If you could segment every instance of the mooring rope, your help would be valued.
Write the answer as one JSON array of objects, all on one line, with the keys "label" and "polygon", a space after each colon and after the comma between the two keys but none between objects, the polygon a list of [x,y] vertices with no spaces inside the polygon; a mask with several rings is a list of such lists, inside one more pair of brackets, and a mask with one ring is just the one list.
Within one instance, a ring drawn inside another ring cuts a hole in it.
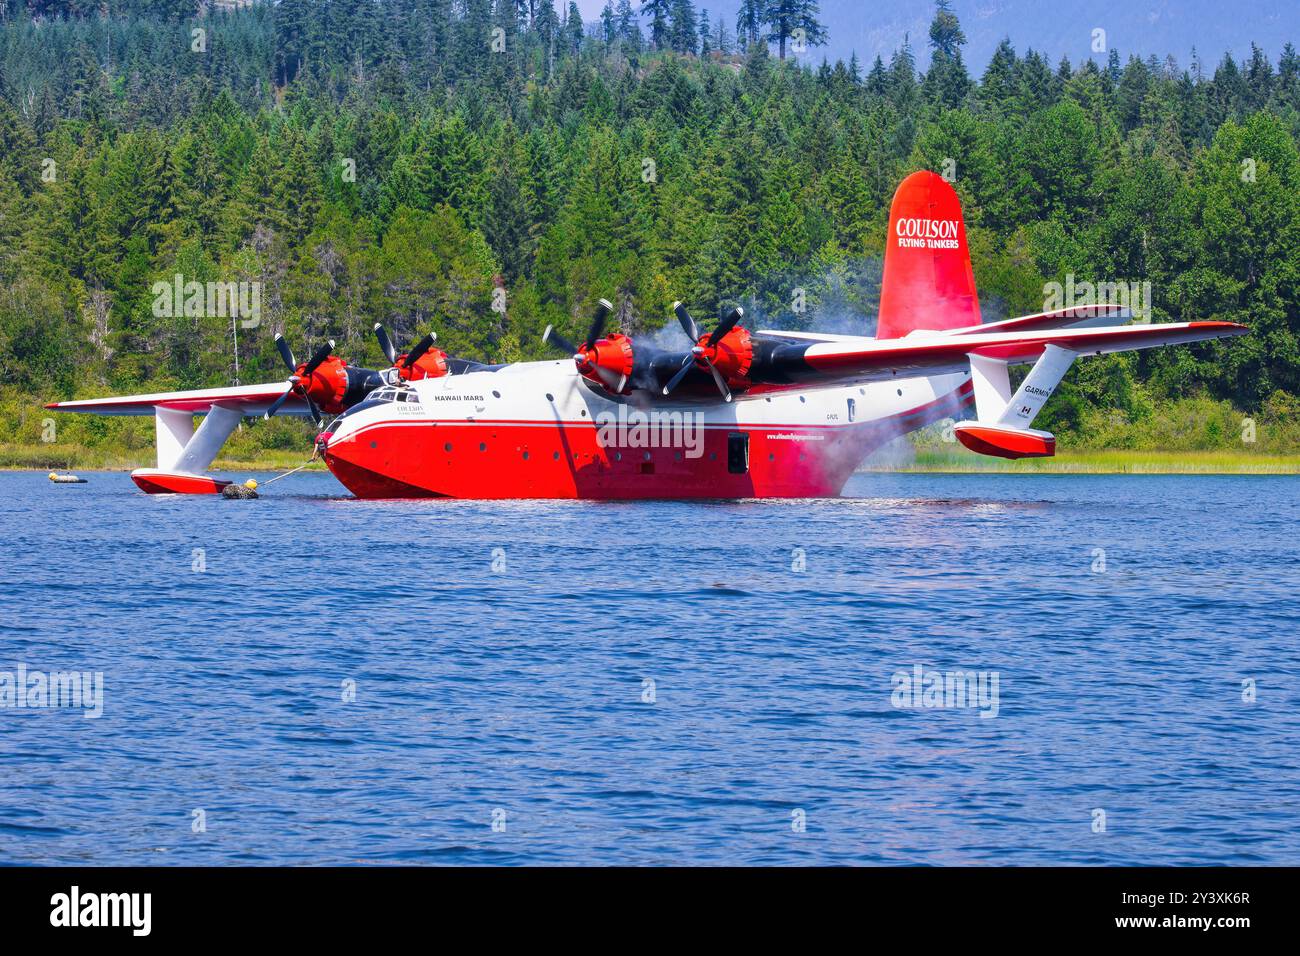
[{"label": "mooring rope", "polygon": [[314,452],[312,456],[307,462],[288,471],[269,479],[264,483],[268,485],[283,478],[291,475],[304,469],[316,461],[319,453],[319,447]]}]

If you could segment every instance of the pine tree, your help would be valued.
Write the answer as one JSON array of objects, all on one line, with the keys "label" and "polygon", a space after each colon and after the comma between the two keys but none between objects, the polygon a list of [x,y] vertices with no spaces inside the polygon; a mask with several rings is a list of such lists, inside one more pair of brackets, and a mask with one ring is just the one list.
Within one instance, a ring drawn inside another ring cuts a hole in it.
[{"label": "pine tree", "polygon": [[643,39],[638,21],[633,9],[631,0],[618,0],[616,11],[616,27],[618,36],[625,47],[634,50],[639,50],[642,45]]},{"label": "pine tree", "polygon": [[905,33],[903,44],[892,56],[888,73],[888,89],[897,106],[910,104],[916,86],[915,58],[911,48],[909,35]]},{"label": "pine tree", "polygon": [[1293,109],[1300,109],[1300,56],[1292,43],[1288,42],[1284,47],[1280,60],[1275,90],[1280,103],[1284,106]]},{"label": "pine tree", "polygon": [[720,15],[718,18],[714,35],[714,46],[723,57],[730,56],[733,52],[732,40],[728,32],[725,19]]},{"label": "pine tree", "polygon": [[736,23],[737,44],[743,50],[758,42],[764,21],[765,9],[764,4],[765,0],[741,0]]},{"label": "pine tree", "polygon": [[763,22],[769,27],[765,39],[778,45],[780,59],[785,60],[788,43],[793,40],[804,48],[825,44],[827,37],[824,25],[817,19],[820,11],[817,0],[767,0],[763,13]]},{"label": "pine tree", "polygon": [[297,76],[306,55],[311,18],[309,0],[280,0],[274,7],[273,20],[275,32],[275,52],[278,80],[283,86]]},{"label": "pine tree", "polygon": [[531,234],[528,203],[521,185],[522,175],[526,170],[526,158],[519,146],[517,136],[511,127],[503,137],[504,145],[498,157],[488,191],[488,207],[484,222],[484,233],[501,266],[501,272],[508,284],[513,284],[531,272],[533,238]]},{"label": "pine tree", "polygon": [[672,0],[670,16],[669,41],[672,49],[679,53],[692,55],[698,52],[699,40],[695,8],[692,0]]},{"label": "pine tree", "polygon": [[988,108],[996,112],[1006,111],[1013,103],[1017,92],[1019,71],[1019,61],[1008,37],[1004,38],[995,50],[983,75],[978,93],[979,100]]},{"label": "pine tree", "polygon": [[581,15],[576,2],[570,0],[568,7],[564,28],[567,51],[573,55],[577,55],[580,51],[584,34],[584,26]]},{"label": "pine tree", "polygon": [[674,0],[641,0],[640,12],[644,16],[648,15],[651,20],[651,43],[654,49],[661,50],[669,47],[671,40],[670,22],[672,17]]},{"label": "pine tree", "polygon": [[299,242],[310,232],[321,204],[321,183],[319,173],[314,164],[306,138],[301,132],[291,128],[281,164],[275,175],[271,197],[275,225],[293,242]]},{"label": "pine tree", "polygon": [[889,85],[888,74],[881,55],[877,55],[865,83],[866,90],[872,97],[883,97],[887,92]]},{"label": "pine tree", "polygon": [[967,42],[957,17],[952,11],[950,0],[937,0],[935,15],[930,27],[929,35],[932,52],[931,66],[925,77],[924,88],[928,100],[946,109],[952,109],[962,104],[969,93],[971,84],[962,60],[961,47]]},{"label": "pine tree", "polygon": [[554,0],[537,0],[537,4],[535,18],[536,30],[545,51],[546,73],[548,77],[554,74],[557,48],[560,30],[560,22],[554,7]]},{"label": "pine tree", "polygon": [[602,37],[605,44],[608,45],[612,44],[616,35],[615,15],[613,6],[611,0],[607,0],[601,14],[601,21]]}]

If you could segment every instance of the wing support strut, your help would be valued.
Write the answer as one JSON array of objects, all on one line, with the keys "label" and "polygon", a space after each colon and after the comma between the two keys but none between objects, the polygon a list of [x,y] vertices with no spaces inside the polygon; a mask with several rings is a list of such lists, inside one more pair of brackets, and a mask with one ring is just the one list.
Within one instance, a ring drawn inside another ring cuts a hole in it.
[{"label": "wing support strut", "polygon": [[130,476],[140,488],[149,493],[219,493],[229,481],[213,478],[205,473],[230,435],[241,421],[244,413],[240,408],[213,403],[196,431],[192,411],[155,406],[157,467],[136,469]]},{"label": "wing support strut", "polygon": [[953,432],[966,448],[981,454],[1012,459],[1028,457],[1049,457],[1055,454],[1055,437],[1049,432],[1033,429],[1032,423],[1079,353],[1054,345],[1047,346],[1015,393],[1011,393],[1007,362],[973,353],[969,356],[976,403],[977,421],[958,424]]}]

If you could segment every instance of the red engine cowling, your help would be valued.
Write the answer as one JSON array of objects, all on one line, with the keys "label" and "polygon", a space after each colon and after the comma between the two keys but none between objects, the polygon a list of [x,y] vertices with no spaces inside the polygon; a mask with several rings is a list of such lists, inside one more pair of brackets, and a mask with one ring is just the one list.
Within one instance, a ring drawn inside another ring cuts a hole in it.
[{"label": "red engine cowling", "polygon": [[342,359],[331,354],[310,373],[306,372],[307,363],[300,364],[294,373],[299,378],[298,389],[308,397],[326,414],[338,414],[345,410],[343,400],[348,388],[347,365]]},{"label": "red engine cowling", "polygon": [[697,345],[704,351],[696,353],[696,365],[703,371],[708,372],[708,363],[712,364],[723,377],[730,388],[741,389],[750,385],[749,374],[753,360],[753,345],[749,331],[737,325],[722,337],[715,346],[710,347],[708,343],[711,336],[707,334],[701,336]]},{"label": "red engine cowling", "polygon": [[399,378],[406,381],[416,381],[428,378],[438,378],[448,374],[447,353],[437,348],[430,348],[408,367],[405,363],[407,358],[407,352],[398,357],[395,367]]},{"label": "red engine cowling", "polygon": [[577,369],[585,377],[595,382],[614,394],[625,394],[629,392],[628,384],[633,370],[634,359],[632,341],[630,337],[621,333],[614,333],[596,341],[590,348],[580,347],[574,356]]}]

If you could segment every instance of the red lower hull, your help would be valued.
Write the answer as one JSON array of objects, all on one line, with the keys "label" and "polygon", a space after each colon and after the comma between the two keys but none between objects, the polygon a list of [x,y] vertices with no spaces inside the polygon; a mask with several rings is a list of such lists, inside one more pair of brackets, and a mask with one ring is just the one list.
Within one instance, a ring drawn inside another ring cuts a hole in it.
[{"label": "red lower hull", "polygon": [[[506,499],[529,498],[640,499],[785,497],[796,498],[836,496],[864,456],[886,440],[954,413],[970,401],[969,384],[955,394],[890,419],[853,425],[817,426],[749,426],[707,429],[695,454],[682,448],[602,447],[595,426],[537,422],[389,421],[373,424],[328,445],[324,458],[332,473],[358,498],[429,498]],[[742,471],[734,458],[731,437],[748,435],[748,464]]]}]

